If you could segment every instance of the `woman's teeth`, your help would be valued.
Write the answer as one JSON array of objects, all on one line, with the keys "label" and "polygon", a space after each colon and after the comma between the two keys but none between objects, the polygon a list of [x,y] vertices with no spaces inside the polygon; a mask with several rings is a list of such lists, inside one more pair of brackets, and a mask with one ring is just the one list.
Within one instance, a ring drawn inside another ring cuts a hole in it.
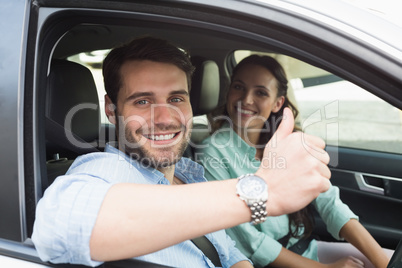
[{"label": "woman's teeth", "polygon": [[238,108],[237,111],[241,113],[251,115],[255,113],[253,111],[245,110],[244,110],[240,108]]}]

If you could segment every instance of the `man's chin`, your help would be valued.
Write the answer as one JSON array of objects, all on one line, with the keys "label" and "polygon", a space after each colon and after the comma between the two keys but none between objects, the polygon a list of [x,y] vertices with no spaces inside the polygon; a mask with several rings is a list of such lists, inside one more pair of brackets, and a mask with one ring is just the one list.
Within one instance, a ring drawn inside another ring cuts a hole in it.
[{"label": "man's chin", "polygon": [[[132,137],[126,140],[130,141],[135,143],[127,143],[127,146],[124,147],[126,153],[131,159],[135,160],[140,163],[144,167],[151,167],[156,169],[167,168],[176,164],[180,160],[184,153],[188,145],[188,139],[179,141],[180,143],[171,144],[167,144],[164,146],[160,146],[156,147],[148,142],[139,147],[137,142]],[[138,145],[131,148],[130,144]]]},{"label": "man's chin", "polygon": [[181,158],[183,154],[180,149],[178,153],[177,151],[174,151],[170,148],[166,150],[162,150],[161,154],[150,153],[147,151],[142,150],[126,151],[126,154],[132,159],[138,161],[141,166],[146,167],[151,167],[157,169],[170,167],[176,164]]},{"label": "man's chin", "polygon": [[180,159],[181,158],[169,159],[161,159],[149,158],[145,157],[140,160],[139,161],[142,166],[146,167],[150,167],[158,170],[163,169],[165,169],[174,166]]}]

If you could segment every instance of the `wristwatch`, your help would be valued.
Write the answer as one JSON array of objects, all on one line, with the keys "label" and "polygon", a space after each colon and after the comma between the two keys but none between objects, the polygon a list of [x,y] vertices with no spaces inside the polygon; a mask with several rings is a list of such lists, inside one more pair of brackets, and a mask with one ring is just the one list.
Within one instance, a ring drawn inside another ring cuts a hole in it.
[{"label": "wristwatch", "polygon": [[239,180],[236,186],[237,194],[239,198],[243,200],[251,210],[251,224],[255,225],[264,222],[266,219],[267,214],[266,207],[266,203],[268,199],[268,187],[265,181],[260,177],[253,174],[246,174],[239,177]]}]

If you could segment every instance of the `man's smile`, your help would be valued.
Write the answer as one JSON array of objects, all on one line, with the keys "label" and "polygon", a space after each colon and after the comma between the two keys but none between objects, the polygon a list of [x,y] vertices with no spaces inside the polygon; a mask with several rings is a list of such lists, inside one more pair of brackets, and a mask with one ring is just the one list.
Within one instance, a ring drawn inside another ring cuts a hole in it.
[{"label": "man's smile", "polygon": [[144,137],[150,140],[155,141],[163,141],[170,140],[177,136],[180,132],[180,131],[176,133],[166,134],[143,134]]}]

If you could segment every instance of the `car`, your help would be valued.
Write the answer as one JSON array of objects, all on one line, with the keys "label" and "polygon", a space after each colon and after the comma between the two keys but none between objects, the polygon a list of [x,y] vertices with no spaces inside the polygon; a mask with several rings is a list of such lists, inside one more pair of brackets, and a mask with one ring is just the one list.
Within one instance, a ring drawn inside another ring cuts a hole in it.
[{"label": "car", "polygon": [[[49,267],[74,267],[74,265],[57,265],[41,261],[30,238],[32,234],[36,205],[46,189],[58,175],[63,174],[78,155],[96,150],[103,150],[106,142],[114,139],[114,129],[102,112],[104,92],[100,67],[105,54],[111,48],[136,36],[149,35],[164,38],[190,51],[199,73],[204,63],[211,63],[212,84],[203,85],[202,77],[195,79],[191,96],[195,117],[191,146],[196,146],[208,133],[208,125],[204,115],[222,102],[226,92],[230,71],[240,59],[253,53],[272,55],[283,64],[290,80],[291,91],[300,113],[297,121],[304,131],[323,137],[327,144],[326,149],[331,157],[332,184],[340,188],[341,198],[360,218],[361,222],[383,247],[395,249],[402,235],[402,26],[343,1],[304,0],[240,1],[211,0],[157,1],[112,1],[90,0],[73,1],[53,0],[0,0],[0,30],[2,37],[0,41],[0,114],[3,130],[0,134],[0,168],[2,172],[0,183],[0,266]],[[125,262],[112,262],[104,265],[120,267],[162,267],[155,264],[129,260]],[[314,233],[323,240],[333,241],[318,217]],[[79,90],[73,101],[69,87],[77,81]],[[86,71],[68,69],[76,62]],[[190,149],[187,156],[194,157]]]}]

